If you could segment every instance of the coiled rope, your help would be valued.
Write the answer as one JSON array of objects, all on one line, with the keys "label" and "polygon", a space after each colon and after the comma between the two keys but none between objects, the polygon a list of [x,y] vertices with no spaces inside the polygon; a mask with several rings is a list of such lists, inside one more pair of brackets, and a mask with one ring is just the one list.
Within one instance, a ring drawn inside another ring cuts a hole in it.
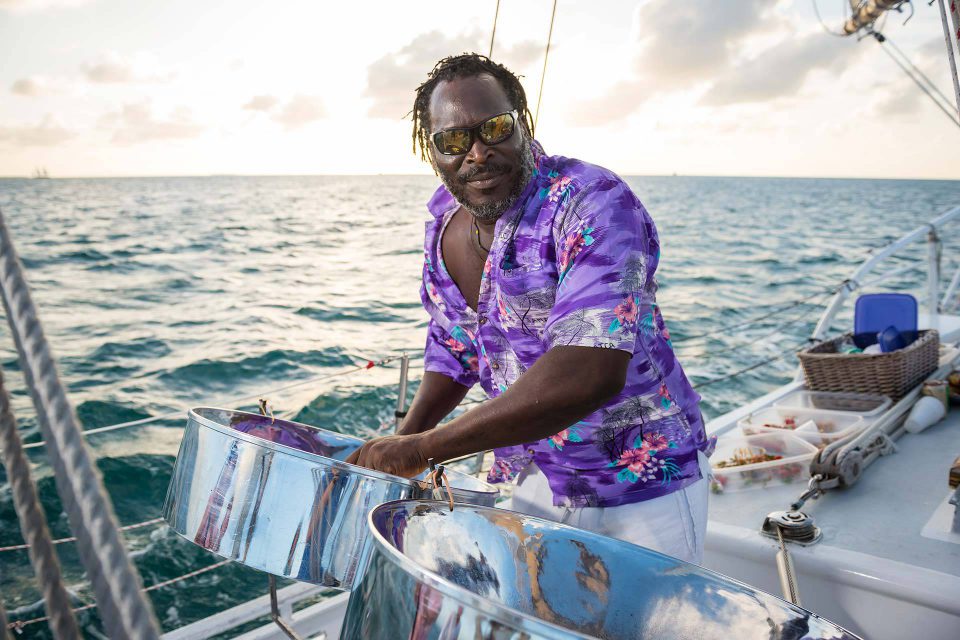
[{"label": "coiled rope", "polygon": [[0,372],[0,440],[3,446],[3,459],[23,537],[26,541],[31,563],[40,582],[47,613],[51,621],[50,628],[55,638],[79,638],[80,634],[76,620],[71,610],[70,598],[63,584],[60,566],[40,500],[30,469],[30,464],[24,451],[11,407],[10,397],[4,385],[2,372]]},{"label": "coiled rope", "polygon": [[131,562],[122,541],[115,516],[92,457],[84,442],[78,420],[62,385],[20,265],[5,219],[0,211],[0,293],[17,350],[20,364],[32,397],[40,428],[45,438],[58,490],[72,529],[76,533],[80,558],[90,578],[107,634],[113,640],[159,640],[159,627],[149,603],[142,593],[140,577]]}]

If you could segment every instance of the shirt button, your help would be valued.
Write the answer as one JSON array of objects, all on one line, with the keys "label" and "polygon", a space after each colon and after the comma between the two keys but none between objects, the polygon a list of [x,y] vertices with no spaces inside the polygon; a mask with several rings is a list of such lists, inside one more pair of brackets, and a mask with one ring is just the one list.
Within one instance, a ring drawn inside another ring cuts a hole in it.
[{"label": "shirt button", "polygon": [[499,368],[499,364],[495,362],[490,364],[491,369],[498,370]]},{"label": "shirt button", "polygon": [[479,325],[483,325],[486,324],[487,320],[485,317],[480,317],[478,321]]},{"label": "shirt button", "polygon": [[531,448],[531,449],[528,450],[528,453],[532,455],[535,453],[535,450]]}]

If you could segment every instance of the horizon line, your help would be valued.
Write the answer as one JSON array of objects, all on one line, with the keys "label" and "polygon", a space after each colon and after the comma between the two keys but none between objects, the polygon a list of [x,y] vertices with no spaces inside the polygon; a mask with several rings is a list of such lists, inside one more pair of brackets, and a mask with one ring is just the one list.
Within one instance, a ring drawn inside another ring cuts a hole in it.
[{"label": "horizon line", "polygon": [[[51,176],[40,180],[86,180],[109,179],[160,179],[183,178],[276,178],[293,177],[297,178],[312,177],[437,177],[428,173],[387,173],[377,172],[375,173],[248,173],[154,174],[80,175]],[[921,181],[960,182],[960,177],[952,178],[941,177],[865,176],[848,175],[842,176],[751,174],[693,174],[671,173],[618,173],[621,177],[628,178],[710,178],[832,180],[882,180],[887,181],[898,180]],[[30,175],[0,175],[0,180],[38,180]]]}]

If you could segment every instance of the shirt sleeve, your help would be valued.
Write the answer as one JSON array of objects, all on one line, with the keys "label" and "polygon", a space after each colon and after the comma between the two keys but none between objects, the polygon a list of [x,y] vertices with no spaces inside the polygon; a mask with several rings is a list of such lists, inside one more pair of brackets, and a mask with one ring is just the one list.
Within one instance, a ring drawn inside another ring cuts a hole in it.
[{"label": "shirt sleeve", "polygon": [[633,353],[639,331],[653,330],[656,286],[654,274],[659,258],[659,245],[654,225],[640,201],[623,181],[605,177],[588,184],[573,198],[565,212],[559,213],[553,225],[557,256],[558,284],[554,306],[545,326],[544,339],[548,348],[556,346],[583,346],[620,349]]},{"label": "shirt sleeve", "polygon": [[464,329],[458,325],[447,332],[432,318],[429,322],[424,355],[424,370],[442,374],[469,388],[479,382],[479,367],[475,344],[472,336]]}]

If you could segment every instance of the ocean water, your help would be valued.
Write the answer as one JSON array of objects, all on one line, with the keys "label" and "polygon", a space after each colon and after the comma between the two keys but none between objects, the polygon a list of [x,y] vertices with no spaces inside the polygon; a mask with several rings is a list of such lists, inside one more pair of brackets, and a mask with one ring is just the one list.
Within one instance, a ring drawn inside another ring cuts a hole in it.
[{"label": "ocean water", "polygon": [[[415,356],[422,346],[426,318],[418,298],[425,202],[436,185],[435,178],[403,176],[351,177],[321,176],[47,180],[0,180],[0,206],[13,233],[63,377],[84,427],[90,429],[207,404],[253,407],[253,402],[235,400],[405,352]],[[704,413],[714,417],[789,380],[797,367],[790,352],[809,335],[831,290],[874,250],[960,202],[960,182],[668,177],[633,177],[628,180],[658,223],[662,247],[659,300],[686,373],[702,387]],[[123,525],[159,516],[184,420],[177,418],[88,437]],[[375,435],[393,414],[398,373],[393,363],[266,395],[276,411],[305,422],[363,436]],[[266,576],[233,564],[150,593],[154,608],[166,631],[267,592]],[[132,530],[125,536],[146,585],[155,584],[218,561],[161,525]],[[44,613],[25,551],[0,552],[0,596],[12,620],[28,621]],[[0,360],[25,441],[40,440],[5,322],[0,325]],[[54,537],[70,536],[42,447],[29,451]],[[93,600],[72,543],[58,546],[66,578],[80,605]],[[0,470],[0,547],[22,542],[5,475]],[[943,259],[945,279],[958,267],[958,233],[944,237]],[[925,275],[909,271],[891,282],[896,288],[920,294]],[[892,267],[925,265],[926,245],[919,243]],[[103,637],[95,609],[78,614],[89,637]],[[24,626],[24,638],[49,637],[45,624]],[[786,352],[787,356],[730,379],[724,377]],[[836,323],[839,330],[851,321],[849,312]]]}]

